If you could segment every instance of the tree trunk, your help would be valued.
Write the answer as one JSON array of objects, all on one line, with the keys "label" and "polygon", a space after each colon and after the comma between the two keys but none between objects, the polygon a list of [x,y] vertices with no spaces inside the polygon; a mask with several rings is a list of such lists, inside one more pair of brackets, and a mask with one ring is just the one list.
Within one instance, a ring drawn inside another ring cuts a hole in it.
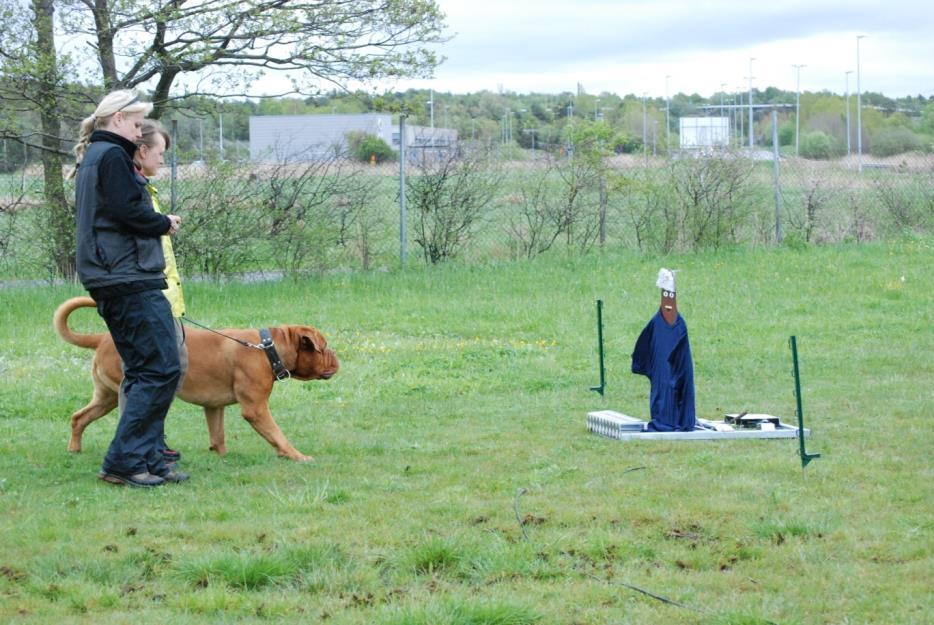
[{"label": "tree trunk", "polygon": [[73,277],[75,272],[74,250],[75,246],[75,227],[73,210],[68,203],[65,194],[60,151],[61,117],[56,96],[56,89],[58,82],[58,66],[53,32],[54,12],[53,0],[32,0],[35,13],[37,55],[40,60],[36,81],[37,89],[36,95],[42,127],[42,159],[44,182],[44,211],[47,236],[44,241],[49,246],[47,257],[51,263],[50,272],[68,278]]},{"label": "tree trunk", "polygon": [[94,16],[97,39],[97,54],[101,67],[105,88],[109,91],[117,88],[119,83],[113,46],[114,42],[114,35],[107,0],[94,0]]}]

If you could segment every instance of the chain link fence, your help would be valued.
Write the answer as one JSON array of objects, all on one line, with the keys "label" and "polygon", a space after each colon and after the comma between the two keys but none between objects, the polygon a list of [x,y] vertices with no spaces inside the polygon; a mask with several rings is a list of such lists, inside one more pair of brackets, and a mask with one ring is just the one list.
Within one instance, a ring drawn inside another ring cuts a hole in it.
[{"label": "chain link fence", "polygon": [[[406,237],[400,236],[400,164],[366,165],[339,156],[306,163],[196,162],[168,170],[157,180],[162,206],[184,218],[175,246],[184,274],[216,277],[261,271],[296,276],[312,273],[396,268],[402,263],[468,263],[527,258],[550,253],[584,253],[605,245],[661,254],[734,246],[801,245],[867,241],[912,233],[926,236],[934,225],[934,154],[917,154],[829,161],[782,157],[776,172],[770,153],[720,152],[605,156],[580,148],[558,152],[510,150],[489,146],[466,146],[443,157],[406,166]],[[54,267],[36,242],[42,241],[41,171],[35,164],[0,175],[0,275],[8,278],[54,278]]]}]

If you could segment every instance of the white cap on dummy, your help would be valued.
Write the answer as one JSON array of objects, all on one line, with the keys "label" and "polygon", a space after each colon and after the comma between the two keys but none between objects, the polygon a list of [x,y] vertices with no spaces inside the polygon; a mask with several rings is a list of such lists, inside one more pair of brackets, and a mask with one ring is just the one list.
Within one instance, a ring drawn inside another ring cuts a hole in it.
[{"label": "white cap on dummy", "polygon": [[675,284],[674,272],[666,268],[660,268],[656,284],[656,286],[660,289],[674,293],[676,291]]}]

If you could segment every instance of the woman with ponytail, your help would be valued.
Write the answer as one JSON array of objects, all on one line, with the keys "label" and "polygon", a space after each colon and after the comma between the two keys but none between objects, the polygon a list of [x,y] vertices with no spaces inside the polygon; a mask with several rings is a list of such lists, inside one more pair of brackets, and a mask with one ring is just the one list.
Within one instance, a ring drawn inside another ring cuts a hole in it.
[{"label": "woman with ponytail", "polygon": [[[161,215],[162,211],[158,198],[158,191],[149,179],[157,175],[164,162],[164,154],[171,144],[170,136],[157,120],[144,119],[140,128],[141,137],[135,141],[137,148],[134,158],[137,174],[148,192],[153,209]],[[179,352],[180,368],[180,377],[176,392],[181,388],[188,364],[188,354],[185,342],[185,335],[181,319],[185,313],[185,306],[180,277],[171,237],[167,234],[160,237],[166,266],[164,271],[168,288],[162,292],[170,303],[175,323],[176,341]],[[160,438],[158,448],[167,463],[179,462],[181,453],[168,447],[163,434]],[[126,399],[120,396],[121,403]]]},{"label": "woman with ponytail", "polygon": [[178,216],[160,214],[153,210],[145,184],[138,179],[133,159],[144,118],[153,106],[140,101],[138,95],[126,90],[109,93],[82,123],[75,151],[78,163],[76,174],[77,247],[76,266],[79,278],[97,305],[98,312],[105,321],[125,367],[121,390],[125,398],[116,431],[98,477],[111,483],[141,487],[159,486],[169,481],[182,481],[188,477],[169,467],[159,450],[164,420],[181,376],[172,310],[162,292],[166,287],[161,236],[175,234],[181,222]]}]

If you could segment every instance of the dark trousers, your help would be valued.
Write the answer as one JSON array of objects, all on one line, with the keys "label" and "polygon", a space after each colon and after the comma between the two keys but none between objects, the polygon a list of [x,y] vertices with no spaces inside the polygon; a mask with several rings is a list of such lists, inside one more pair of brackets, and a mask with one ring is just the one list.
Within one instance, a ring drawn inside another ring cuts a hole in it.
[{"label": "dark trousers", "polygon": [[167,469],[161,454],[157,450],[161,443],[165,417],[173,399],[180,377],[179,355],[174,321],[168,301],[160,290],[148,290],[98,301],[97,306],[99,314],[105,321],[124,364],[124,379],[120,388],[125,398],[116,432],[103,463],[103,470],[123,475],[131,475],[147,471],[154,474],[164,474]]}]

